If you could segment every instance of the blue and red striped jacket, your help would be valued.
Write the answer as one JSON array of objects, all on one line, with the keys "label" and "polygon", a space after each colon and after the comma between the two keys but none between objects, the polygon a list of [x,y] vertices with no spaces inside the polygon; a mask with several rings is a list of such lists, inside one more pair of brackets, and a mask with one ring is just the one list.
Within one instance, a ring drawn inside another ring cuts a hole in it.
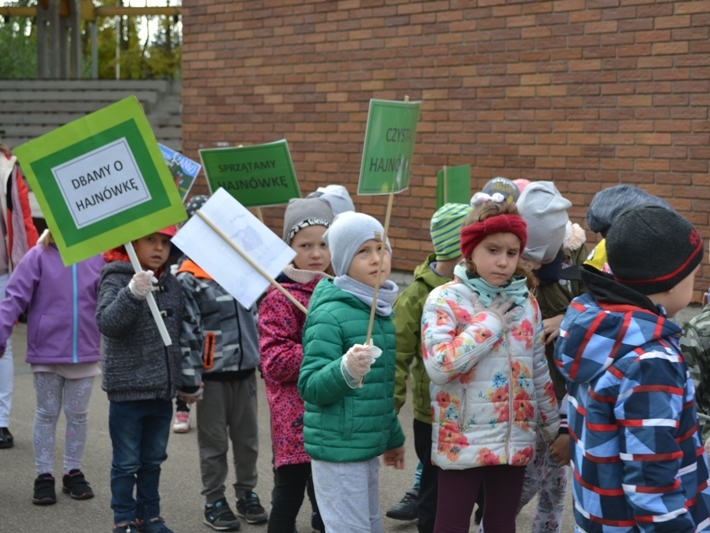
[{"label": "blue and red striped jacket", "polygon": [[[654,312],[650,300],[637,293],[638,300],[649,305],[635,305],[634,299],[600,302],[587,293],[574,299],[565,315],[556,347],[555,360],[566,379],[570,400],[568,419],[572,442],[574,513],[578,531],[589,533],[663,532],[682,533],[710,531],[710,490],[708,486],[708,463],[699,438],[693,384],[677,342],[682,329],[665,317],[661,308]],[[614,282],[604,277],[606,296],[615,292],[608,287]],[[620,292],[628,294],[629,288],[622,287]]]}]

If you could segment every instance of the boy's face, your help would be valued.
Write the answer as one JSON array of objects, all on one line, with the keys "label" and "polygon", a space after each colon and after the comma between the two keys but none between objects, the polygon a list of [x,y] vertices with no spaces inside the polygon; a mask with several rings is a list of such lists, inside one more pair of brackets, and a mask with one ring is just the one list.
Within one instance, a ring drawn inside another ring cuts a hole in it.
[{"label": "boy's face", "polygon": [[168,258],[170,253],[171,247],[170,237],[161,233],[156,232],[152,234],[141,238],[133,242],[134,248],[139,261],[143,268],[155,271],[164,265]]},{"label": "boy's face", "polygon": [[692,300],[695,276],[701,265],[697,266],[692,273],[691,273],[670,290],[664,304],[668,318],[670,318],[676,315],[676,313],[687,306]]},{"label": "boy's face", "polygon": [[296,268],[303,270],[324,272],[329,266],[331,261],[330,251],[323,238],[323,236],[327,228],[321,225],[314,225],[302,229],[296,233],[291,242],[290,246],[297,254],[293,261]]},{"label": "boy's face", "polygon": [[[360,282],[374,288],[376,285],[378,268],[381,248],[385,246],[383,242],[375,239],[370,239],[362,244],[358,249],[350,264],[347,275]],[[389,251],[385,248],[380,279],[380,285],[389,278],[391,267],[391,257]]]}]

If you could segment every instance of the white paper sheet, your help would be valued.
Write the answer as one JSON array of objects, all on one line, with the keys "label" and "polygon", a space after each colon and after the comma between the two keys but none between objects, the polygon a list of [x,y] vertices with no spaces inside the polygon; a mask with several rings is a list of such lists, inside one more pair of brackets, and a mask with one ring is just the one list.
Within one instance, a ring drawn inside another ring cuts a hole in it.
[{"label": "white paper sheet", "polygon": [[[269,282],[200,217],[194,215],[177,233],[172,240],[188,257],[198,265],[245,307],[249,308],[268,287]],[[207,218],[225,234],[246,254],[273,278],[277,277],[296,255],[295,251],[287,245],[276,235],[227,192],[220,188],[211,197],[200,210]]]}]

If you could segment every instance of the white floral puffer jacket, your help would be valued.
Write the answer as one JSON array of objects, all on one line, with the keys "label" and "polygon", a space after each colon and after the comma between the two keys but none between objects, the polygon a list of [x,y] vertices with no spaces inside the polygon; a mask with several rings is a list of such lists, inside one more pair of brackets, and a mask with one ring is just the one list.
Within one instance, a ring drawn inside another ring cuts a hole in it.
[{"label": "white floral puffer jacket", "polygon": [[427,299],[422,316],[422,343],[425,366],[431,381],[430,389],[433,413],[432,456],[434,463],[443,469],[462,469],[503,464],[523,466],[532,460],[535,446],[535,431],[540,429],[545,440],[550,443],[556,438],[559,422],[557,403],[544,352],[542,319],[537,301],[531,296],[527,298],[521,312],[504,332],[500,319],[494,314],[486,313],[478,299],[478,294],[464,284],[455,280],[434,289]]}]

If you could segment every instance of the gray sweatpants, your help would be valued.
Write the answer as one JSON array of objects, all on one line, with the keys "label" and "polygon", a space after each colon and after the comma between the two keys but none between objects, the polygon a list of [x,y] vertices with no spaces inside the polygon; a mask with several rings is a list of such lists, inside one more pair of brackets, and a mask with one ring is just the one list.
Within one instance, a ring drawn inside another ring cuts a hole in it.
[{"label": "gray sweatpants", "polygon": [[379,457],[367,461],[344,463],[336,463],[312,460],[312,475],[320,513],[327,531],[334,533],[384,533],[379,500]]},{"label": "gray sweatpants", "polygon": [[236,498],[242,497],[246,491],[253,490],[257,483],[258,431],[256,384],[256,376],[253,374],[244,380],[222,382],[205,380],[203,399],[197,402],[197,429],[201,474],[203,486],[202,492],[207,504],[212,504],[225,496],[225,483],[228,471],[228,459],[229,443],[231,439],[236,480],[234,486]]}]

